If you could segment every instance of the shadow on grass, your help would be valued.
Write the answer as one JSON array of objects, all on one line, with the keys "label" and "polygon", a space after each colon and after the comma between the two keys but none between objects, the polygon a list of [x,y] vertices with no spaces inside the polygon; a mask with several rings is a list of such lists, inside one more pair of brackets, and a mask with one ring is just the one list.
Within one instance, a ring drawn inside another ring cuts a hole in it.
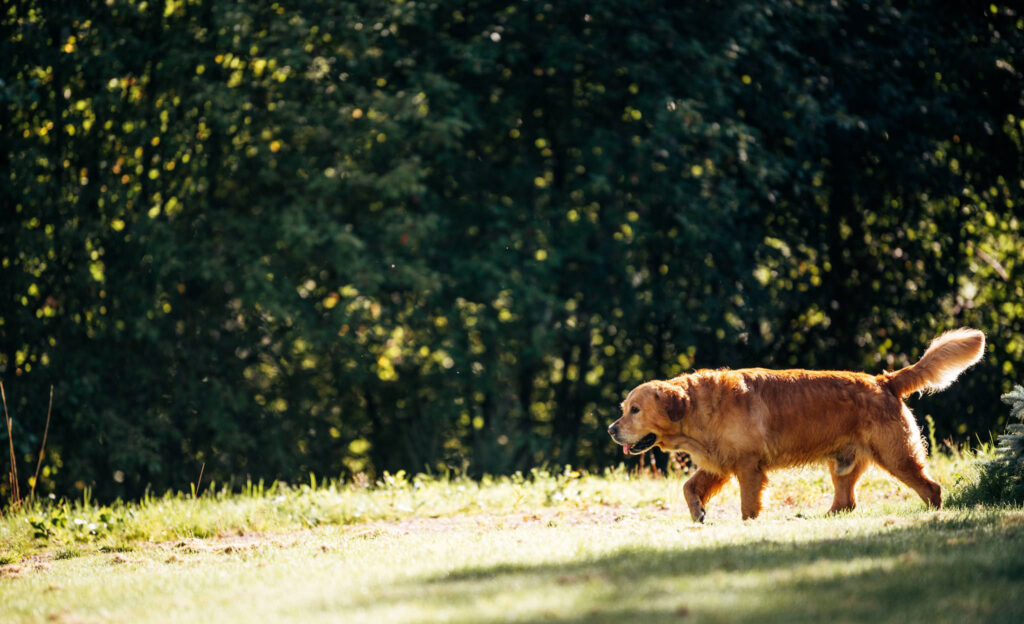
[{"label": "shadow on grass", "polygon": [[[764,541],[739,545],[722,544],[674,549],[657,547],[631,548],[581,560],[533,565],[506,564],[458,570],[446,575],[413,580],[385,591],[384,599],[393,604],[407,602],[446,612],[445,621],[596,622],[729,622],[1024,622],[1024,522],[1010,524],[991,515],[927,522],[863,537],[798,542]],[[494,604],[510,604],[499,617],[480,619],[481,612],[492,612]]]}]

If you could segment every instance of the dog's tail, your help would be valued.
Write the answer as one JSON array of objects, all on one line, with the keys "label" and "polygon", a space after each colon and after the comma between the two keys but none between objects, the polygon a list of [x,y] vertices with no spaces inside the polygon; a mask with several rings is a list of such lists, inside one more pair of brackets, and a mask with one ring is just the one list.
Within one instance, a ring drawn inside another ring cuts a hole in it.
[{"label": "dog's tail", "polygon": [[937,391],[947,388],[966,369],[979,361],[983,355],[985,346],[985,336],[981,331],[968,328],[962,328],[948,331],[933,340],[920,360],[913,365],[884,375],[887,385],[894,394],[901,398],[917,391]]}]

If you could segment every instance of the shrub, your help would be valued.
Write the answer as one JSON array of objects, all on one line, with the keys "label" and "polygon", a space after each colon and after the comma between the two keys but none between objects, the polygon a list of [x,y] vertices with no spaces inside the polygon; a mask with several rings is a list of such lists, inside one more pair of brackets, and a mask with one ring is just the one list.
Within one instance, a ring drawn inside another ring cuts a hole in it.
[{"label": "shrub", "polygon": [[1012,391],[1001,396],[1001,400],[1009,405],[1011,423],[1007,425],[1005,433],[997,437],[998,446],[995,457],[986,461],[981,464],[977,480],[955,495],[951,502],[955,504],[974,504],[987,503],[1016,505],[1024,503],[1024,386],[1017,384]]}]

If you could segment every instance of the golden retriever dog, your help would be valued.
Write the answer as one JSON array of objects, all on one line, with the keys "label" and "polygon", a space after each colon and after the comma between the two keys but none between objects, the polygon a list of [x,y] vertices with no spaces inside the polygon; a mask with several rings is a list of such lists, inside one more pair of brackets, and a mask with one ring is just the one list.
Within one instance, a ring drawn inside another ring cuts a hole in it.
[{"label": "golden retriever dog", "polygon": [[831,512],[855,509],[855,484],[872,461],[914,490],[928,505],[941,508],[941,487],[925,472],[926,450],[920,430],[903,398],[916,391],[938,391],[948,386],[967,368],[982,359],[986,339],[981,331],[965,328],[948,331],[932,341],[920,360],[910,367],[877,375],[839,371],[745,369],[733,370],[701,370],[665,381],[650,381],[633,389],[622,404],[622,416],[609,427],[611,437],[627,453],[640,454],[657,445],[664,450],[688,452],[698,469],[684,485],[684,495],[694,522],[703,522],[707,503],[734,474],[739,484],[743,519],[756,518],[761,509],[761,498],[768,470],[822,461],[828,464],[835,489]]}]

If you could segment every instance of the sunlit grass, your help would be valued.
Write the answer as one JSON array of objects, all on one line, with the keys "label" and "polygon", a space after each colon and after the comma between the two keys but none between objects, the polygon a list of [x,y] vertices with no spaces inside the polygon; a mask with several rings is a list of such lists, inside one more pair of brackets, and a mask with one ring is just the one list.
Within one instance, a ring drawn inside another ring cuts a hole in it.
[{"label": "sunlit grass", "polygon": [[[79,504],[66,507],[69,526],[88,528],[104,517],[109,525],[93,535],[69,528],[36,539],[30,520],[55,511],[41,507],[5,516],[0,528],[7,565],[0,567],[0,618],[30,621],[198,621],[373,622],[606,621],[639,618],[649,621],[893,621],[1018,621],[1024,613],[1024,510],[978,507],[929,511],[911,491],[877,470],[869,472],[860,486],[860,506],[854,513],[827,516],[832,487],[823,467],[774,473],[761,519],[741,522],[735,482],[713,501],[705,526],[690,522],[682,497],[682,479],[638,477],[622,469],[597,476],[564,470],[480,481],[395,475],[368,486],[335,483],[287,487],[249,488],[244,493],[162,497],[108,508]],[[934,458],[930,471],[949,489],[971,478],[971,458],[956,454]]]},{"label": "sunlit grass", "polygon": [[[173,493],[132,503],[118,502],[104,507],[88,500],[45,502],[10,512],[0,520],[0,556],[9,561],[32,554],[73,547],[81,551],[123,549],[126,544],[315,528],[326,525],[344,526],[369,522],[482,514],[486,515],[622,508],[689,519],[682,491],[685,475],[653,477],[620,467],[597,475],[570,469],[533,471],[529,474],[474,480],[463,477],[440,477],[387,473],[373,484],[363,479],[353,482],[318,482],[313,477],[308,484],[250,484],[238,492],[211,489],[198,498],[186,493]],[[827,471],[818,465],[773,473],[765,497],[763,518],[822,515],[831,502],[832,488]],[[912,491],[874,467],[865,475],[858,488],[861,513],[888,513],[919,501]],[[969,454],[939,454],[931,461],[931,472],[948,491],[973,478],[974,462]],[[733,479],[709,505],[708,522],[731,520],[739,516],[738,487]]]}]

